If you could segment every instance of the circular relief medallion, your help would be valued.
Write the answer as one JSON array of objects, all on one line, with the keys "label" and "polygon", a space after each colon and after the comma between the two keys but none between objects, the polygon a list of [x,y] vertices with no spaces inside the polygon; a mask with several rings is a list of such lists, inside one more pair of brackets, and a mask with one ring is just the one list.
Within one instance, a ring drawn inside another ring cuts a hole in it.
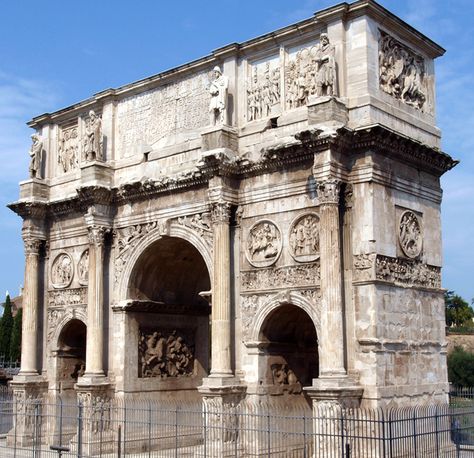
[{"label": "circular relief medallion", "polygon": [[87,285],[88,281],[89,256],[89,251],[87,248],[82,254],[80,258],[77,266],[78,278],[80,284],[83,285]]},{"label": "circular relief medallion", "polygon": [[68,287],[71,283],[74,275],[74,268],[72,259],[70,255],[64,252],[57,256],[53,262],[51,269],[51,275],[52,283],[54,288],[64,288]]},{"label": "circular relief medallion", "polygon": [[400,217],[399,232],[399,242],[402,250],[405,255],[410,258],[416,258],[421,254],[422,248],[422,234],[421,225],[419,219],[415,213],[411,211],[404,211]]},{"label": "circular relief medallion", "polygon": [[281,233],[277,226],[272,221],[266,220],[262,220],[257,222],[250,228],[247,241],[246,255],[249,263],[256,267],[264,267],[269,266],[275,263],[281,252],[282,248],[282,240]]},{"label": "circular relief medallion", "polygon": [[290,253],[296,261],[303,262],[310,262],[319,258],[320,249],[319,234],[319,218],[316,214],[313,213],[300,216],[295,219],[290,227],[289,244],[290,242]]}]

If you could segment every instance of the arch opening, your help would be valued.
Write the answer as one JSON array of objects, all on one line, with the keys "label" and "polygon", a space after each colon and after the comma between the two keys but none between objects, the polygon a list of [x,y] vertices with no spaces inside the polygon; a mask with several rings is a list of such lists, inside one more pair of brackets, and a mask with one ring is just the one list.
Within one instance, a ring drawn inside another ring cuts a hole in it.
[{"label": "arch opening", "polygon": [[87,329],[85,324],[81,321],[77,319],[73,319],[66,323],[60,333],[58,340],[57,360],[58,376],[58,381],[62,383],[62,388],[68,388],[68,382],[72,385],[85,373],[86,353],[86,341]]},{"label": "arch opening", "polygon": [[175,388],[197,388],[209,370],[209,360],[210,306],[203,293],[209,291],[211,286],[209,273],[205,261],[199,252],[189,241],[176,237],[163,237],[155,241],[142,252],[132,270],[127,289],[127,309],[134,322],[137,341],[137,368],[130,371],[130,379],[142,379],[142,383],[151,383],[149,379],[160,382],[162,387]]},{"label": "arch opening", "polygon": [[259,334],[259,339],[264,350],[264,370],[263,379],[265,384],[273,387],[277,390],[287,390],[291,392],[301,392],[301,387],[312,385],[312,379],[318,377],[319,373],[318,339],[315,327],[309,315],[302,309],[292,304],[282,304],[268,315],[264,321]]}]

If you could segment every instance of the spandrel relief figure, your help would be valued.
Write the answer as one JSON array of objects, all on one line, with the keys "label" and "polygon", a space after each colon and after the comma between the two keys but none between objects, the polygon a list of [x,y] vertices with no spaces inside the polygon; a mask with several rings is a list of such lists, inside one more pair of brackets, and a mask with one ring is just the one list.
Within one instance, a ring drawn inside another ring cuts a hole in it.
[{"label": "spandrel relief figure", "polygon": [[29,153],[31,159],[29,166],[29,172],[30,178],[42,179],[41,172],[42,159],[43,149],[43,141],[41,135],[36,133],[31,135],[32,143]]},{"label": "spandrel relief figure", "polygon": [[317,48],[316,57],[317,68],[316,73],[316,96],[337,96],[336,73],[335,48],[334,46],[330,44],[328,34],[322,33],[320,37],[320,43]]},{"label": "spandrel relief figure", "polygon": [[103,161],[102,152],[102,131],[101,120],[92,109],[89,112],[89,117],[85,124],[86,124],[84,140],[83,139],[84,152],[84,156],[86,161],[96,161],[94,160]]},{"label": "spandrel relief figure", "polygon": [[271,221],[262,221],[257,223],[250,229],[247,247],[247,255],[249,262],[253,265],[260,267],[271,265],[275,262],[281,252],[282,244],[280,231]]},{"label": "spandrel relief figure", "polygon": [[228,86],[228,78],[222,74],[221,70],[217,65],[213,70],[213,79],[210,84],[209,91],[211,98],[209,107],[210,117],[211,126],[219,125],[223,125],[227,124],[227,108]]},{"label": "spandrel relief figure", "polygon": [[425,80],[425,75],[424,62],[423,58],[414,54],[410,49],[387,34],[381,31],[381,37],[379,43],[379,81],[380,87],[383,91],[409,105],[413,106],[418,109],[425,111],[425,103],[427,100],[427,90]]}]

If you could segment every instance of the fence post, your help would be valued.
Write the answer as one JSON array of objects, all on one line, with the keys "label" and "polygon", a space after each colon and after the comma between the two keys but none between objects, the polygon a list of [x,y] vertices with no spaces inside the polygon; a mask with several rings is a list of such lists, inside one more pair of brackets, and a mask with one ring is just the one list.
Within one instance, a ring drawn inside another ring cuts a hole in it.
[{"label": "fence post", "polygon": [[175,415],[175,458],[178,458],[178,406],[176,406]]},{"label": "fence post", "polygon": [[439,425],[438,420],[439,422],[438,410],[439,406],[437,404],[435,407],[435,419],[436,437],[436,456],[439,456]]},{"label": "fence post", "polygon": [[118,429],[117,436],[118,434],[117,443],[117,458],[121,458],[121,425],[118,425]]},{"label": "fence post", "polygon": [[267,444],[268,458],[272,457],[271,456],[271,446],[270,421],[270,414],[271,413],[267,412]]},{"label": "fence post", "polygon": [[208,422],[207,415],[207,408],[205,404],[203,404],[204,418],[204,457],[208,456],[207,455],[207,420]]},{"label": "fence post", "polygon": [[17,446],[17,435],[18,415],[18,399],[19,398],[15,397],[15,403],[14,422],[14,458],[16,458]]},{"label": "fence post", "polygon": [[151,457],[151,402],[152,401],[148,400],[148,457]]},{"label": "fence post", "polygon": [[340,417],[341,421],[340,428],[341,450],[341,457],[344,458],[345,458],[345,444],[344,425],[344,413],[342,409],[340,409]]},{"label": "fence post", "polygon": [[306,418],[304,414],[302,418],[303,420],[303,458],[307,458],[307,454],[306,439]]},{"label": "fence post", "polygon": [[37,452],[38,432],[38,423],[39,407],[37,402],[35,400],[34,405],[34,423],[33,444],[33,458],[37,458]]},{"label": "fence post", "polygon": [[79,401],[78,406],[78,429],[77,434],[78,438],[77,453],[77,458],[81,458],[82,456],[82,435],[83,423],[82,425],[83,419],[83,406],[81,401]]},{"label": "fence post", "polygon": [[413,414],[413,428],[414,446],[414,458],[416,458],[418,457],[417,452],[417,443],[416,424],[416,409],[415,407]]}]

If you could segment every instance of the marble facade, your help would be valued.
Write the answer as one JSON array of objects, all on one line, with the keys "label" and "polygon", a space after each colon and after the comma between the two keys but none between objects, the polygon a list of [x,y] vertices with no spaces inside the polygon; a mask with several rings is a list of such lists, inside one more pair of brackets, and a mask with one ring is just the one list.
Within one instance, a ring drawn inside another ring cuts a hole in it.
[{"label": "marble facade", "polygon": [[307,396],[316,403],[329,400],[347,405],[378,406],[444,400],[448,391],[441,268],[440,177],[457,163],[440,148],[440,132],[435,123],[434,62],[445,50],[371,0],[329,8],[304,21],[250,41],[221,48],[207,56],[167,72],[119,88],[106,90],[63,110],[34,118],[29,124],[35,131],[31,152],[30,179],[20,183],[20,198],[9,207],[22,217],[25,248],[24,322],[21,372],[12,383],[17,393],[36,397],[47,391],[77,396],[135,397],[144,392],[157,399],[202,399],[206,402],[234,403],[242,396]]}]

